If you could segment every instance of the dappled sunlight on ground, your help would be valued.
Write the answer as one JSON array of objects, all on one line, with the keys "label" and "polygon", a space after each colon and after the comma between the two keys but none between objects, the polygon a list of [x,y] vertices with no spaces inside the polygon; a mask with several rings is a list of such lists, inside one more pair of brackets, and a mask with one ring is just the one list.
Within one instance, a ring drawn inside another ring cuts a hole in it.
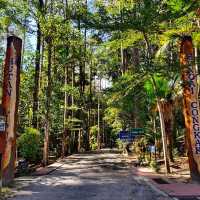
[{"label": "dappled sunlight on ground", "polygon": [[110,153],[101,153],[99,154],[81,154],[70,156],[62,161],[63,165],[49,175],[36,178],[34,182],[23,188],[18,192],[13,200],[44,200],[48,198],[48,200],[111,200],[136,200],[169,199],[168,197],[164,197],[160,194],[152,190],[152,188],[141,179],[133,176],[129,162],[124,162],[124,158],[120,154]]}]

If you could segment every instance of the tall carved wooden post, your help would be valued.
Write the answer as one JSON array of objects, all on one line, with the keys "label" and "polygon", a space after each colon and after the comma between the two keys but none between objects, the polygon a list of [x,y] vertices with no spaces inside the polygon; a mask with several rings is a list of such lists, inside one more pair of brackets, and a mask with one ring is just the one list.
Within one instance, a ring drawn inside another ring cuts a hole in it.
[{"label": "tall carved wooden post", "polygon": [[197,74],[195,64],[195,59],[194,50],[192,42],[192,38],[189,36],[184,36],[182,39],[180,51],[180,60],[182,73],[183,89],[184,111],[183,109],[185,121],[186,134],[186,138],[188,150],[188,153],[189,165],[192,179],[195,180],[200,181],[200,121],[198,95]]},{"label": "tall carved wooden post", "polygon": [[16,153],[16,130],[17,116],[18,106],[19,94],[20,72],[21,56],[22,40],[15,36],[9,36],[7,39],[7,47],[5,63],[4,69],[3,92],[2,106],[5,112],[6,118],[6,124],[5,135],[5,146],[3,151],[2,162],[2,181],[3,185],[7,185],[13,180],[14,176],[15,167]]}]

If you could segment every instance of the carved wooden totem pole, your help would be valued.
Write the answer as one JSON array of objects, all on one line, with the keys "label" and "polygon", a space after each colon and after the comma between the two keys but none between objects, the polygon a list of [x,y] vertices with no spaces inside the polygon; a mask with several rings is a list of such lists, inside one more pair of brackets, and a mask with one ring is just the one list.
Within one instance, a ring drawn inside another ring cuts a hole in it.
[{"label": "carved wooden totem pole", "polygon": [[3,90],[2,106],[5,114],[6,120],[6,125],[4,133],[4,137],[1,137],[0,139],[5,141],[1,141],[0,144],[4,143],[1,154],[2,154],[1,169],[2,181],[3,185],[7,185],[13,180],[14,176],[16,157],[16,130],[17,118],[18,106],[19,94],[20,72],[21,56],[22,40],[15,36],[9,36],[7,39],[7,47],[5,63],[4,69]]},{"label": "carved wooden totem pole", "polygon": [[197,74],[197,70],[195,64],[195,55],[192,40],[193,39],[189,36],[184,36],[182,39],[181,43],[180,54],[180,59],[182,74],[183,87],[183,91],[184,109],[183,108],[185,122],[186,134],[186,140],[188,149],[186,150],[188,151],[189,165],[192,179],[200,181],[200,130],[199,107],[198,95]]}]

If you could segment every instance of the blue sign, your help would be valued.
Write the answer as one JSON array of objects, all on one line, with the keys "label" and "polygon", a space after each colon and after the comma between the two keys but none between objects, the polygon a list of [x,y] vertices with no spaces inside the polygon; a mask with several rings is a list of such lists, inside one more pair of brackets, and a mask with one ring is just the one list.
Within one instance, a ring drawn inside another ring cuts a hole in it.
[{"label": "blue sign", "polygon": [[144,132],[143,129],[142,129],[136,128],[138,129],[132,129],[132,131],[120,131],[118,135],[119,139],[121,140],[128,141],[132,141],[138,136],[139,136]]},{"label": "blue sign", "polygon": [[6,126],[6,121],[4,116],[0,116],[0,132],[5,132]]},{"label": "blue sign", "polygon": [[148,147],[148,151],[152,153],[156,153],[156,149],[155,145],[151,145],[149,146]]}]

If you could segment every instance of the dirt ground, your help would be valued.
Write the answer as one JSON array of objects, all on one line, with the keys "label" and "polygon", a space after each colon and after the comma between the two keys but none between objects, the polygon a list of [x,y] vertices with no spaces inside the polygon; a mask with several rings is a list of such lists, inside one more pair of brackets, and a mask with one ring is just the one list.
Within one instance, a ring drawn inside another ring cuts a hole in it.
[{"label": "dirt ground", "polygon": [[[166,177],[173,182],[180,182],[187,183],[191,182],[189,167],[188,158],[186,157],[175,157],[174,159],[174,163],[170,163],[170,169],[171,173],[166,176],[164,162],[165,161],[161,159],[161,160],[158,159],[159,164],[160,162],[160,167],[159,165],[160,170],[159,171],[155,173],[155,171],[148,166],[137,166],[138,170],[142,172],[153,173],[156,175],[162,176]],[[137,157],[133,154],[132,154],[124,156],[126,157],[126,158],[129,163],[133,163],[137,161]]]}]

